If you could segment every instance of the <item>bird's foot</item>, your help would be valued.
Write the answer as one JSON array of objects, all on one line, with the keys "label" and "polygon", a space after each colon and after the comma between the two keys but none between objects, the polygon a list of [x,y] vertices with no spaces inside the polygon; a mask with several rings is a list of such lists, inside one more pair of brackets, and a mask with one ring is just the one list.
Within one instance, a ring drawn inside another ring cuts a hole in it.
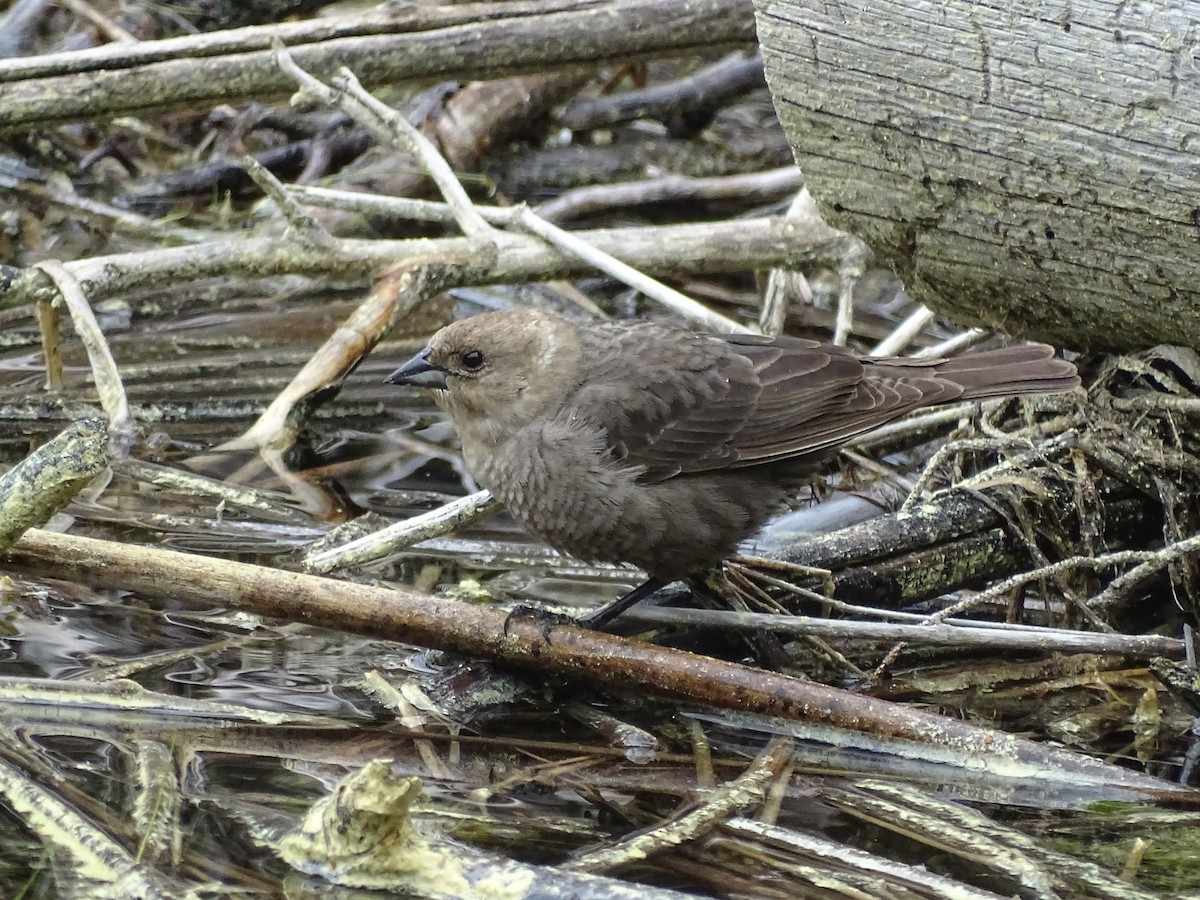
[{"label": "bird's foot", "polygon": [[537,624],[546,643],[550,643],[549,636],[550,629],[554,626],[561,624],[577,624],[572,617],[557,613],[551,612],[541,608],[524,604],[518,604],[510,610],[504,621],[502,630],[504,638],[510,637],[510,626],[516,619],[529,619]]}]

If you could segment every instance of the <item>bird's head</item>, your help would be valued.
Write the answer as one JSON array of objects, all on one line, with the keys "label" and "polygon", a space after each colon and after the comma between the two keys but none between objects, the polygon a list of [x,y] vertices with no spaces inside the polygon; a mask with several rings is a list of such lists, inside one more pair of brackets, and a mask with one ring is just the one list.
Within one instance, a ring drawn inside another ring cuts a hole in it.
[{"label": "bird's head", "polygon": [[520,428],[555,410],[572,385],[579,366],[579,342],[573,325],[555,315],[530,308],[477,315],[445,326],[434,335],[424,349],[385,379],[387,383],[436,389],[438,403],[450,413],[460,434],[466,429],[486,429],[494,439]]}]

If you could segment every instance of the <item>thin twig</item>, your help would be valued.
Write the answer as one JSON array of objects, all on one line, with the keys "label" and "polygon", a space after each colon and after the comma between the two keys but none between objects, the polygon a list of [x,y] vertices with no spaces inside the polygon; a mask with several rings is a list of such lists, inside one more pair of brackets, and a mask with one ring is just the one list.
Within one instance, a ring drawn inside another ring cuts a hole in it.
[{"label": "thin twig", "polygon": [[51,391],[61,391],[64,386],[64,367],[61,344],[60,317],[52,299],[39,299],[36,304],[37,317],[46,370],[46,388]]},{"label": "thin twig", "polygon": [[1017,446],[1026,451],[1017,458],[999,463],[971,479],[969,484],[977,484],[981,481],[995,480],[999,470],[1029,467],[1032,463],[1044,460],[1049,453],[1056,452],[1062,443],[1069,443],[1073,438],[1062,441],[1050,441],[1030,448],[1030,440],[1010,437],[1006,434],[1001,434],[1002,441],[992,438],[971,438],[949,441],[938,448],[925,464],[920,475],[900,508],[901,512],[909,511],[923,498],[939,467],[952,456],[967,452],[994,453],[1004,446]]},{"label": "thin twig", "polygon": [[855,621],[768,613],[638,606],[623,614],[631,620],[652,625],[683,625],[714,629],[763,630],[782,635],[807,636],[869,641],[902,641],[911,645],[1073,653],[1115,653],[1147,658],[1157,655],[1181,658],[1184,652],[1183,642],[1176,638],[1157,635],[1133,635],[1089,632],[1031,626],[1015,629],[996,628],[973,622],[963,625]]},{"label": "thin twig", "polygon": [[272,54],[280,68],[295,79],[304,92],[327,104],[341,109],[354,120],[393,145],[412,154],[430,176],[453,211],[457,222],[468,236],[487,237],[493,230],[476,211],[469,197],[450,167],[429,140],[410,124],[401,114],[379,101],[364,89],[352,72],[343,66],[339,71],[340,91],[326,85],[299,67],[281,41],[277,37],[273,42]]},{"label": "thin twig", "polygon": [[103,14],[85,0],[56,0],[57,5],[70,10],[80,17],[90,22],[112,42],[124,44],[135,44],[139,42],[138,38]]},{"label": "thin twig", "polygon": [[[350,69],[343,66],[338,73],[349,98],[357,100],[364,110],[374,114],[386,129],[383,133],[394,145],[411,153],[429,175],[448,204],[455,213],[456,220],[466,235],[486,238],[492,234],[493,228],[475,211],[473,203],[450,166],[431,142],[400,113],[383,103],[366,91]],[[342,109],[353,116],[354,109],[347,104]]]},{"label": "thin twig", "polygon": [[853,292],[857,274],[849,271],[842,271],[839,276],[839,289],[833,341],[834,345],[845,346],[853,329]]},{"label": "thin twig", "polygon": [[[453,224],[456,220],[454,211],[447,203],[406,197],[381,196],[362,192],[293,184],[284,186],[290,196],[301,202],[316,206],[358,212],[378,218],[399,222],[420,221]],[[514,208],[482,205],[475,205],[474,209],[486,221],[494,225],[508,225],[513,221]]]},{"label": "thin twig", "polygon": [[1177,560],[1200,551],[1200,535],[1193,536],[1173,543],[1159,550],[1147,554],[1146,558],[1138,565],[1114,579],[1102,592],[1087,601],[1087,607],[1104,612],[1123,600],[1135,586]]},{"label": "thin twig", "polygon": [[330,233],[302,208],[291,196],[284,185],[265,167],[252,157],[247,155],[242,157],[241,162],[247,174],[263,191],[266,196],[275,202],[277,208],[287,221],[291,232],[291,236],[306,246],[328,251],[333,250],[337,242]]},{"label": "thin twig", "polygon": [[[1075,556],[1049,564],[1027,572],[1016,574],[981,591],[926,618],[927,623],[934,624],[983,604],[998,600],[1013,590],[1024,586],[1032,582],[1078,569],[1099,570],[1125,565],[1147,563],[1157,559],[1161,551],[1119,551],[1099,556]],[[1095,597],[1088,605],[1095,605]]]},{"label": "thin twig", "polygon": [[[803,274],[792,268],[777,267],[771,270],[763,296],[759,320],[759,326],[762,333],[773,336],[783,333],[789,307],[793,298],[797,296],[807,304],[812,304],[812,290]],[[791,221],[803,222],[811,226],[816,223],[828,228],[817,210],[815,202],[806,188],[801,188],[789,206],[786,216]]]},{"label": "thin twig", "polygon": [[334,548],[311,554],[304,561],[305,570],[316,573],[325,573],[338,569],[360,566],[388,557],[416,543],[463,527],[497,512],[502,506],[485,490],[458,499],[428,512],[401,521],[381,530]]},{"label": "thin twig", "polygon": [[737,200],[748,206],[756,201],[764,202],[798,189],[801,179],[798,168],[793,165],[773,170],[725,176],[695,177],[671,173],[645,180],[588,185],[567,191],[552,200],[539,204],[534,211],[547,220],[556,221],[600,213],[612,209],[627,209],[632,206],[670,201]]},{"label": "thin twig", "polygon": [[844,447],[838,452],[842,457],[857,466],[877,476],[893,483],[905,491],[913,492],[915,486],[913,480],[903,475],[885,464],[869,458],[849,448]]},{"label": "thin twig", "polygon": [[952,355],[986,338],[989,333],[980,329],[972,328],[936,344],[922,349],[912,355],[917,358],[934,358]]},{"label": "thin twig", "polygon": [[888,337],[878,343],[871,351],[872,356],[889,356],[899,354],[935,317],[935,313],[931,310],[924,306],[920,306],[895,328]]},{"label": "thin twig", "polygon": [[733,781],[716,789],[696,808],[647,832],[639,833],[604,848],[581,853],[561,867],[575,871],[602,872],[629,862],[643,860],[656,853],[673,849],[710,831],[733,812],[763,802],[768,785],[784,767],[794,750],[793,740],[776,735],[747,769]]},{"label": "thin twig", "polygon": [[46,260],[34,265],[53,279],[71,315],[75,329],[88,355],[100,400],[109,422],[110,436],[114,457],[121,458],[127,455],[139,430],[130,410],[125,391],[117,366],[91,307],[79,283],[58,260]]},{"label": "thin twig", "polygon": [[562,250],[577,256],[677,313],[714,331],[740,333],[756,333],[752,329],[716,313],[694,300],[666,286],[589,244],[578,237],[550,223],[525,206],[517,207],[517,221],[520,226]]},{"label": "thin twig", "polygon": [[198,243],[213,240],[213,232],[181,226],[162,219],[155,219],[115,207],[92,198],[79,196],[56,187],[54,183],[42,184],[0,173],[0,190],[13,192],[32,199],[37,202],[61,208],[69,212],[72,218],[101,223],[102,227],[121,233],[165,243]]}]

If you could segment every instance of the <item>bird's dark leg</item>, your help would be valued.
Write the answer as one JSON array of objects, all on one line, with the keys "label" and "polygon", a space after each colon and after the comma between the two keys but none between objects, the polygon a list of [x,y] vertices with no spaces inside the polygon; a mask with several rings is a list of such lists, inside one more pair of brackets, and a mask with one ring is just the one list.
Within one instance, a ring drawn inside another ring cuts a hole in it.
[{"label": "bird's dark leg", "polygon": [[669,582],[660,579],[652,578],[642,584],[592,613],[577,620],[578,625],[595,630],[601,630],[624,612],[658,590],[666,586]]}]

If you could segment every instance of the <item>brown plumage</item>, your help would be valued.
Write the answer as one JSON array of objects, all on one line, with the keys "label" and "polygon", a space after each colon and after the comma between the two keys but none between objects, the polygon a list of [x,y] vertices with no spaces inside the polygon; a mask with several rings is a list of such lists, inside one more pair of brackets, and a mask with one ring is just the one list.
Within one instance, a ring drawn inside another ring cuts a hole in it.
[{"label": "brown plumage", "polygon": [[480,315],[441,328],[423,352],[388,377],[388,382],[432,387],[459,434],[467,467],[528,529],[554,547],[584,559],[634,563],[660,581],[672,581],[716,563],[761,526],[819,461],[842,443],[921,407],[986,397],[1068,391],[1080,383],[1073,364],[1054,358],[1049,345],[1023,345],[950,359],[862,358],[843,348],[802,339],[698,334],[657,324],[575,324],[544,311],[518,310]]}]

